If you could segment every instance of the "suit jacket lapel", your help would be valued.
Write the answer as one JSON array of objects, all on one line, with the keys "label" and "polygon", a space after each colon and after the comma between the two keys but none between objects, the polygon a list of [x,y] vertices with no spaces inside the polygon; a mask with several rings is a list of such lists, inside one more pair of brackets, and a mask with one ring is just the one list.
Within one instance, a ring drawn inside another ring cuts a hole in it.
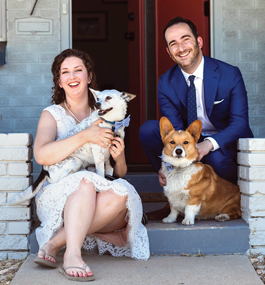
[{"label": "suit jacket lapel", "polygon": [[187,94],[188,88],[187,83],[185,80],[185,78],[179,67],[176,67],[171,76],[170,81],[172,85],[172,87],[177,95],[178,98],[182,103],[186,108],[187,106]]},{"label": "suit jacket lapel", "polygon": [[204,86],[204,95],[206,111],[208,118],[210,118],[216,96],[216,94],[220,78],[220,74],[217,69],[219,67],[214,63],[213,63],[209,57],[204,56],[204,61],[205,59],[204,66],[204,80],[203,78]]}]

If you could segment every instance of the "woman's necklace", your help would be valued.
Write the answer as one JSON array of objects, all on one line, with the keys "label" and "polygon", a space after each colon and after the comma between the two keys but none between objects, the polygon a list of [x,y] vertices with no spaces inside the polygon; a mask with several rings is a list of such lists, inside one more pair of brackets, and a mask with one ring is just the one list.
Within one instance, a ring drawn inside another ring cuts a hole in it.
[{"label": "woman's necklace", "polygon": [[[67,106],[66,101],[64,101],[64,105],[65,107],[71,115],[76,121],[80,123],[81,121],[74,115],[72,111],[71,112]],[[90,111],[89,116],[91,113],[91,108],[90,106]]]}]

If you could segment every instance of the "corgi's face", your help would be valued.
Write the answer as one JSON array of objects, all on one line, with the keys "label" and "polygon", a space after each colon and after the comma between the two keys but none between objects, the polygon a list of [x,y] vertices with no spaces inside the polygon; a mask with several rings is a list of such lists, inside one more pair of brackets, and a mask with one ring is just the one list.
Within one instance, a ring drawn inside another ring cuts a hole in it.
[{"label": "corgi's face", "polygon": [[163,117],[160,120],[160,131],[162,140],[164,144],[163,155],[163,160],[168,163],[169,163],[173,166],[178,167],[185,167],[189,165],[198,158],[198,151],[196,145],[198,140],[200,136],[201,128],[202,126],[201,121],[197,120],[192,123],[186,131],[179,130],[175,130],[170,122],[167,118]]}]

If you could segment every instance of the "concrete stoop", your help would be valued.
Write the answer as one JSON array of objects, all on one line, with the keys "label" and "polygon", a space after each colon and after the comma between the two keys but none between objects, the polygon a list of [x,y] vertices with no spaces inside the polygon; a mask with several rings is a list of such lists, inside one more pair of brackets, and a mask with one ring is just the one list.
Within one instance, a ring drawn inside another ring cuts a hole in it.
[{"label": "concrete stoop", "polygon": [[[183,217],[179,217],[177,223],[165,224],[160,221],[149,221],[146,226],[149,238],[151,255],[200,255],[200,254],[204,255],[241,254],[245,254],[249,249],[249,235],[250,233],[248,225],[245,221],[241,219],[232,221],[218,222],[214,220],[196,220],[195,225],[189,226],[183,226],[181,223]],[[146,172],[148,173],[128,173],[125,177],[137,190],[140,193],[146,193],[161,192],[163,188],[159,185],[157,173]],[[36,253],[38,250],[38,246],[35,235],[35,231],[29,236],[30,248],[30,253]],[[161,207],[166,203],[144,203],[144,210],[147,212]]]},{"label": "concrete stoop", "polygon": [[[177,223],[169,224],[165,224],[160,221],[149,221],[146,227],[148,232],[151,255],[204,255],[239,254],[245,254],[249,248],[249,229],[247,224],[241,219],[240,220],[228,221],[222,223],[212,220],[196,221],[195,225],[189,226],[183,226],[179,219]],[[35,232],[30,235],[30,253],[37,253],[38,249],[38,245],[36,241]]]},{"label": "concrete stoop", "polygon": [[249,229],[247,223],[241,219],[232,221],[227,221],[222,223],[212,220],[195,221],[195,225],[189,226],[183,226],[180,219],[177,223],[165,224],[159,221],[151,221],[146,225],[148,232],[151,255],[197,255],[201,254],[205,255],[236,254],[234,253],[245,254],[249,248]]}]

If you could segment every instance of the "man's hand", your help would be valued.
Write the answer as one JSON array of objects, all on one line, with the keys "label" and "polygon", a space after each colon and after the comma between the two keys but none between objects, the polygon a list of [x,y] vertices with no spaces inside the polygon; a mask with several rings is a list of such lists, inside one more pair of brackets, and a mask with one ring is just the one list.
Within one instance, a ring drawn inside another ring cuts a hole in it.
[{"label": "man's hand", "polygon": [[164,174],[162,173],[162,169],[161,167],[158,173],[159,181],[159,182],[162,187],[166,186],[166,178]]},{"label": "man's hand", "polygon": [[205,140],[204,141],[197,144],[198,154],[199,152],[198,161],[199,161],[212,150],[213,150],[213,145],[211,141],[207,139]]}]

